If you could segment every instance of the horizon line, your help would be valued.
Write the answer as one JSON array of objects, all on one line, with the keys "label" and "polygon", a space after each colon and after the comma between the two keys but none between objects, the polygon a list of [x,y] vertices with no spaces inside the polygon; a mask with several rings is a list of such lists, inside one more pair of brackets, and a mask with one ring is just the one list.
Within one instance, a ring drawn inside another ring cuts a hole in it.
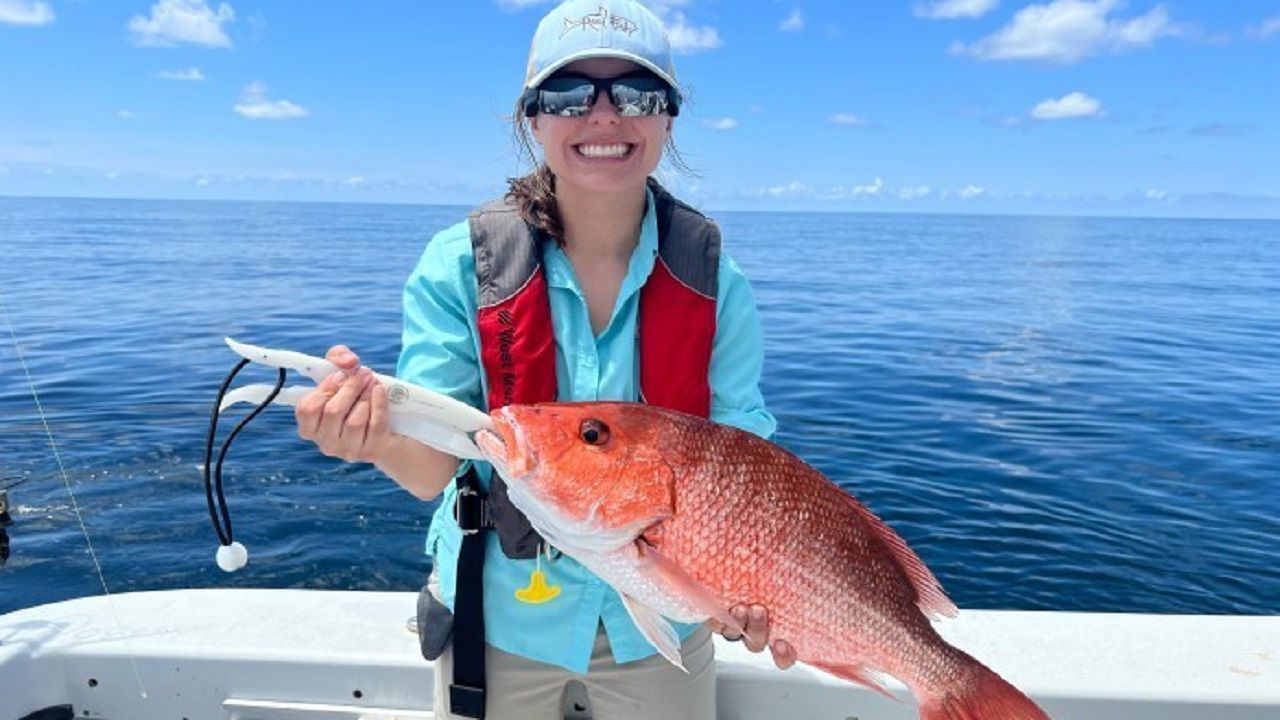
[{"label": "horizon line", "polygon": [[[1176,220],[1270,222],[1280,222],[1280,213],[1273,215],[1199,215],[1147,214],[1102,214],[1092,213],[995,211],[991,212],[918,209],[908,210],[882,209],[813,208],[797,209],[744,209],[725,206],[709,206],[698,209],[709,213],[776,214],[890,215],[918,215],[964,217],[978,217],[1090,219]],[[20,195],[0,193],[0,200],[54,200],[132,202],[215,203],[233,203],[383,206],[388,207],[433,207],[470,209],[478,207],[480,203],[457,203],[413,201],[287,199],[274,198],[270,199],[116,196],[82,195]]]}]

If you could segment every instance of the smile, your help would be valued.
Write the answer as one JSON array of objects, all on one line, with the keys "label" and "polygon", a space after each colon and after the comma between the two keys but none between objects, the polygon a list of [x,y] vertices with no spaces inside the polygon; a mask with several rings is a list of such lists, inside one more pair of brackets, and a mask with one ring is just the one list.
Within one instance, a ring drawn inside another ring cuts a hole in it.
[{"label": "smile", "polygon": [[629,143],[615,143],[611,144],[584,144],[573,146],[578,155],[589,158],[618,159],[629,157],[633,152],[636,146]]}]

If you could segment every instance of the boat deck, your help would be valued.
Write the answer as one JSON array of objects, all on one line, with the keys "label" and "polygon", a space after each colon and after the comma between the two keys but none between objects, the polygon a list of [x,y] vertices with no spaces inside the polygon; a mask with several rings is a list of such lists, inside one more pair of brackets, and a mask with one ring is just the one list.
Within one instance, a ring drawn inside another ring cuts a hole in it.
[{"label": "boat deck", "polygon": [[[115,720],[426,720],[431,718],[432,675],[406,622],[416,608],[413,594],[291,590],[177,590],[80,599],[0,615],[0,720],[19,719],[43,708],[69,704],[76,717]],[[1280,716],[1280,617],[1172,616],[967,610],[937,627],[948,640],[979,658],[1037,700],[1057,720],[1277,720]],[[900,703],[803,666],[781,672],[737,643],[718,642],[720,719],[910,720],[918,716],[906,689],[890,684]]]}]

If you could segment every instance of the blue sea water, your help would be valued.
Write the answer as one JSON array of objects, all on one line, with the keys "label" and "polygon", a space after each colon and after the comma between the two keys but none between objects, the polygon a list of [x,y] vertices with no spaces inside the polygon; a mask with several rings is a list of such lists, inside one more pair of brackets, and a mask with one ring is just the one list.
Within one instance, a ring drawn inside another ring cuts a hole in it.
[{"label": "blue sea water", "polygon": [[[853,493],[909,540],[961,607],[1186,613],[1280,614],[1280,222],[1252,221],[721,213],[727,248],[753,281],[766,335],[765,397],[781,424],[777,439]],[[235,360],[222,337],[321,354],[331,343],[349,343],[373,367],[390,371],[398,353],[401,284],[430,234],[462,218],[465,209],[451,207],[0,198],[0,303],[10,325],[0,324],[0,475],[25,481],[13,489],[12,559],[0,572],[0,612],[103,591],[59,467],[63,466],[111,592],[187,587],[289,587],[413,590],[428,568],[421,546],[432,510],[371,469],[324,458],[297,437],[287,410],[269,410],[238,440],[224,475],[236,533],[253,554],[248,568],[229,576],[212,564],[215,542],[197,469],[214,391]],[[19,358],[19,349],[53,433],[51,448]]]}]

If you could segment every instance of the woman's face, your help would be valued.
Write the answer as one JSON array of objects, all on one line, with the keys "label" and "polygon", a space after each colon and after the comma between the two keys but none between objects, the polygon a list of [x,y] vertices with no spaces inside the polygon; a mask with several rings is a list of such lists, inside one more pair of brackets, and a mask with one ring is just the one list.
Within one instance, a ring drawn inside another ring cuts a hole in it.
[{"label": "woman's face", "polygon": [[[619,114],[605,92],[600,91],[590,112],[577,118],[542,114],[531,117],[531,127],[538,142],[542,145],[545,161],[556,177],[558,192],[568,186],[580,190],[596,192],[618,192],[642,186],[646,179],[657,167],[671,129],[672,118],[668,115],[624,117]],[[599,78],[610,78],[637,71],[640,67],[631,62],[614,58],[592,58],[571,63],[561,70]]]}]

